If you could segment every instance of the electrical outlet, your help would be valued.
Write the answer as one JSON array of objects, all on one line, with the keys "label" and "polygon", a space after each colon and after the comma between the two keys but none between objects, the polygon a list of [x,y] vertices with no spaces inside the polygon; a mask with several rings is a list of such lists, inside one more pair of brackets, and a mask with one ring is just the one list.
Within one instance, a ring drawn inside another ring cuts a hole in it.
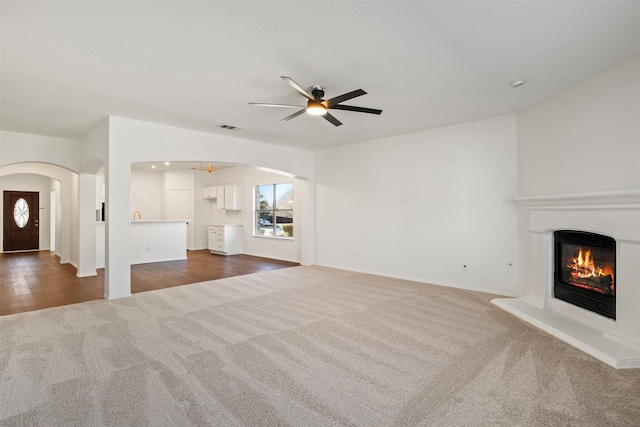
[{"label": "electrical outlet", "polygon": [[464,272],[468,272],[468,265],[466,264],[465,263],[462,267],[462,268]]},{"label": "electrical outlet", "polygon": [[147,252],[150,252],[151,248],[152,247],[148,246],[146,248]]}]

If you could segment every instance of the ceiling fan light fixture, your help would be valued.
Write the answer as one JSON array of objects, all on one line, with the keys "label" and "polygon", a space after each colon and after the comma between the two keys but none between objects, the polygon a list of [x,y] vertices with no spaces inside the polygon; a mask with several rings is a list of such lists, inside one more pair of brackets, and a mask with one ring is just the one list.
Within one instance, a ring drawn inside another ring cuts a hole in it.
[{"label": "ceiling fan light fixture", "polygon": [[326,107],[319,102],[309,100],[308,103],[307,107],[306,112],[312,115],[317,115],[315,116],[323,115],[327,113],[327,111]]},{"label": "ceiling fan light fixture", "polygon": [[311,93],[304,89],[289,77],[280,76],[286,82],[299,94],[305,98],[308,106],[285,104],[248,103],[252,105],[271,107],[276,107],[295,108],[299,110],[279,121],[286,122],[305,113],[316,116],[321,116],[327,121],[335,126],[342,126],[341,122],[328,112],[328,109],[332,109],[364,113],[380,115],[383,110],[341,104],[343,102],[366,94],[365,90],[359,89],[325,100],[323,99],[325,86],[317,85],[312,86]]}]

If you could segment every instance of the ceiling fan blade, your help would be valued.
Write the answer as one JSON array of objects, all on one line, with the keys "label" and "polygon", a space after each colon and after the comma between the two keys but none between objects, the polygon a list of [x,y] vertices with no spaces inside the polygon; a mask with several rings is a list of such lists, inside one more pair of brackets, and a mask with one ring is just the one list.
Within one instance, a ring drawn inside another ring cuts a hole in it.
[{"label": "ceiling fan blade", "polygon": [[303,96],[309,99],[310,100],[314,100],[313,96],[306,91],[294,81],[290,77],[282,76],[280,77],[287,82],[291,87]]},{"label": "ceiling fan blade", "polygon": [[322,117],[331,123],[336,126],[339,126],[343,124],[331,114],[327,112]]},{"label": "ceiling fan blade", "polygon": [[292,108],[304,108],[304,106],[298,105],[281,104],[263,103],[250,103],[252,102],[248,103],[251,105],[267,107],[273,107]]},{"label": "ceiling fan blade", "polygon": [[306,112],[306,108],[302,108],[302,109],[282,119],[280,122],[285,122],[290,120]]},{"label": "ceiling fan blade", "polygon": [[357,112],[375,114],[381,114],[382,110],[362,107],[353,106],[345,105],[334,105],[336,106],[328,107],[328,108],[340,110],[352,111]]},{"label": "ceiling fan blade", "polygon": [[356,97],[361,96],[366,94],[365,90],[359,89],[324,101],[322,102],[327,108],[331,108],[337,104]]}]

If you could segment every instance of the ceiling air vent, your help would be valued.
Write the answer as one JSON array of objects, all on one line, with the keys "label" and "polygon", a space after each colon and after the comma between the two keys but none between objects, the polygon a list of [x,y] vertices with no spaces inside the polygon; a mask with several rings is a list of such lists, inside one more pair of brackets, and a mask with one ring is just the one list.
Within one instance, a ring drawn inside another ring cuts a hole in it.
[{"label": "ceiling air vent", "polygon": [[239,130],[242,128],[239,128],[239,127],[226,124],[221,124],[216,127],[228,130]]}]

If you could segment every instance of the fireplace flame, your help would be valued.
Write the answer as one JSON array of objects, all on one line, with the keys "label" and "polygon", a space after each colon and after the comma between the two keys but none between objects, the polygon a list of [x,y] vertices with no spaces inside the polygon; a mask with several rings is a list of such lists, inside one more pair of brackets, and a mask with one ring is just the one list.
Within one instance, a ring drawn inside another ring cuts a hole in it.
[{"label": "fireplace flame", "polygon": [[577,276],[581,278],[598,277],[602,275],[601,270],[601,266],[597,271],[592,257],[591,250],[587,250],[583,252],[583,248],[580,248],[577,256],[574,260],[574,272]]},{"label": "fireplace flame", "polygon": [[[604,268],[600,265],[596,265],[590,249],[584,250],[580,247],[575,257],[569,260],[567,266],[570,270],[572,279],[590,279],[610,276],[611,280],[611,284],[610,287],[612,293],[614,289],[613,276],[613,271],[609,268]],[[580,287],[581,283],[571,283]],[[592,289],[597,291],[597,289]]]}]

